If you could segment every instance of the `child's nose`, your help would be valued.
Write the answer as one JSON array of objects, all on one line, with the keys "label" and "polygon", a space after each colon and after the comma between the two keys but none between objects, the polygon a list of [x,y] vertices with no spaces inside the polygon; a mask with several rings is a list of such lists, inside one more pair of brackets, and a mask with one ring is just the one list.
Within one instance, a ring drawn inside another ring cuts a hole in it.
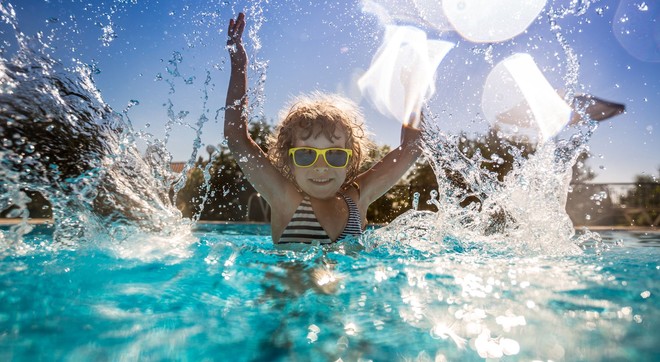
[{"label": "child's nose", "polygon": [[329,166],[327,164],[324,157],[319,157],[314,165],[315,170],[319,171],[323,170],[327,170]]}]

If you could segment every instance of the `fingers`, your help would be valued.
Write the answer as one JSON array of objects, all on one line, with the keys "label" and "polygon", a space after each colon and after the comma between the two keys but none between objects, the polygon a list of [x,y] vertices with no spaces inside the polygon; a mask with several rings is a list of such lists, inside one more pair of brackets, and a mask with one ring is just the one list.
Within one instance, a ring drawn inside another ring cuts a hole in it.
[{"label": "fingers", "polygon": [[230,19],[229,23],[228,32],[228,44],[239,43],[242,41],[242,36],[245,26],[245,15],[241,12],[238,16],[236,20]]},{"label": "fingers", "polygon": [[245,16],[243,12],[239,13],[237,20],[237,27],[238,25],[237,34],[240,39],[241,38],[246,24],[245,21]]}]

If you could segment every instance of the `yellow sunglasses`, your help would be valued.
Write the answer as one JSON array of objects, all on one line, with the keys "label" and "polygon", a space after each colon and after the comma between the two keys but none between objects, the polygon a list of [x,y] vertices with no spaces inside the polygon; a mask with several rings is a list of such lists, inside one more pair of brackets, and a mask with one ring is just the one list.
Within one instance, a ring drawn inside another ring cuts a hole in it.
[{"label": "yellow sunglasses", "polygon": [[317,162],[319,155],[322,155],[327,165],[333,168],[345,168],[348,164],[349,160],[352,155],[352,150],[341,148],[329,148],[321,149],[309,147],[298,147],[294,148],[290,148],[288,153],[293,159],[294,164],[298,167],[310,167]]}]

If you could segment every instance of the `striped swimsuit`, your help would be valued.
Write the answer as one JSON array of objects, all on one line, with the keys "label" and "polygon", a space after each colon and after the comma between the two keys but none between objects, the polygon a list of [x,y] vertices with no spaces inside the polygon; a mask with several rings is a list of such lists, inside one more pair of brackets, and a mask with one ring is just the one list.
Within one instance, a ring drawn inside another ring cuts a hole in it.
[{"label": "striped swimsuit", "polygon": [[360,215],[356,204],[349,196],[339,193],[344,199],[348,207],[349,215],[347,225],[339,237],[333,242],[318,221],[314,213],[309,196],[305,194],[301,203],[296,210],[291,220],[284,230],[277,244],[282,244],[299,243],[310,244],[314,241],[318,241],[321,245],[328,244],[341,240],[350,235],[356,236],[362,234],[361,221]]}]

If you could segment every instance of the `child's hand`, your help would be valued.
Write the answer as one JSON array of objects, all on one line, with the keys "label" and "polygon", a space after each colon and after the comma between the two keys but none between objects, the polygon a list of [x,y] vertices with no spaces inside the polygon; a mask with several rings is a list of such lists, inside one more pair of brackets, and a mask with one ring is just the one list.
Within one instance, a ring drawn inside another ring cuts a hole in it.
[{"label": "child's hand", "polygon": [[227,48],[229,51],[232,67],[239,67],[243,69],[246,67],[248,59],[242,41],[242,36],[245,26],[245,17],[243,13],[240,12],[236,20],[230,18],[228,33]]}]

